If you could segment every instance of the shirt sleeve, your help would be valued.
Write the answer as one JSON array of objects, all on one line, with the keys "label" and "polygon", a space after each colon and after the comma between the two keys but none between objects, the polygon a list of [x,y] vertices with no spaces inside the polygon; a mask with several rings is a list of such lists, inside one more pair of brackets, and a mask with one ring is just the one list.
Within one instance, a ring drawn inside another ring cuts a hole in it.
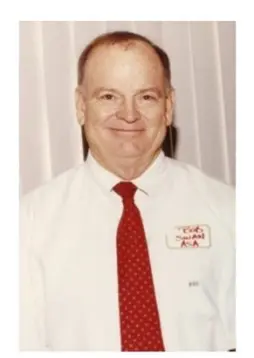
[{"label": "shirt sleeve", "polygon": [[28,205],[24,202],[21,201],[20,210],[20,350],[25,351],[38,350],[42,351],[47,349],[45,330],[45,324],[44,315],[45,317],[43,284],[42,275],[40,264],[34,249],[34,244],[36,240],[35,233],[33,229],[34,223],[32,212],[28,210]]},{"label": "shirt sleeve", "polygon": [[236,297],[235,287],[236,285],[236,251],[235,228],[235,191],[231,190],[229,196],[228,194],[226,205],[224,205],[225,211],[221,213],[227,226],[229,234],[229,240],[227,241],[225,253],[223,255],[220,277],[219,298],[220,309],[220,313],[224,328],[226,340],[226,350],[233,350],[237,348],[236,345],[236,303],[235,305]]},{"label": "shirt sleeve", "polygon": [[235,292],[236,272],[235,268],[236,262],[235,217],[235,189],[231,186],[226,185],[214,180],[209,179],[205,188],[204,197],[208,198],[210,207],[214,214],[218,224],[218,226],[223,228],[221,235],[216,242],[216,255],[218,255],[218,260],[215,261],[216,276],[218,280],[218,296],[217,298],[219,319],[222,324],[222,330],[218,330],[216,341],[216,350],[227,351],[238,348],[236,346],[236,333],[235,318],[236,314],[235,299]]},{"label": "shirt sleeve", "polygon": [[233,262],[228,262],[227,267],[226,264],[222,271],[221,275],[220,299],[219,298],[221,308],[220,306],[221,317],[225,331],[226,343],[226,349],[229,350],[236,349],[235,323],[236,310],[235,307],[235,255],[232,254],[231,261]]}]

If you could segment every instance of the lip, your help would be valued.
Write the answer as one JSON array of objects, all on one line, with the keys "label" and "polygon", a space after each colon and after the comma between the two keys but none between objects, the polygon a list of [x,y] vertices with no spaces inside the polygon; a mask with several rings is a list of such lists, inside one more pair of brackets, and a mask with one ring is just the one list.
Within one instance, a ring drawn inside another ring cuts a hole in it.
[{"label": "lip", "polygon": [[122,129],[114,128],[110,128],[110,129],[115,131],[120,132],[132,133],[139,132],[143,131],[143,129],[134,129],[136,130],[132,129]]}]

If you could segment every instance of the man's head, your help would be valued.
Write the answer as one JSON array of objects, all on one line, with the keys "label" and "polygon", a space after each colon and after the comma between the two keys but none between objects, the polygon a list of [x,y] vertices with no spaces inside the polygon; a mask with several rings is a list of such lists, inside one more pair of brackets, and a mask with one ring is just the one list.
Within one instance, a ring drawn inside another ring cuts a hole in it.
[{"label": "man's head", "polygon": [[127,32],[116,32],[103,35],[93,41],[81,54],[78,67],[78,87],[76,91],[76,99],[77,115],[80,125],[84,126],[85,134],[90,148],[94,155],[103,162],[110,160],[120,161],[147,158],[152,158],[161,146],[165,136],[167,127],[172,123],[173,99],[173,93],[171,82],[170,68],[167,55],[158,47],[142,36]]}]

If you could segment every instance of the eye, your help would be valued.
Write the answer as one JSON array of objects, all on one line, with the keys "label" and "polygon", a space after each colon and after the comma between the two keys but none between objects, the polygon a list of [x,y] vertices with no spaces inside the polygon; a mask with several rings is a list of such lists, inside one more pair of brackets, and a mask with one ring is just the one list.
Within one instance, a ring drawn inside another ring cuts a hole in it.
[{"label": "eye", "polygon": [[113,100],[114,96],[112,94],[108,93],[105,94],[101,96],[100,95],[100,99],[108,101]]},{"label": "eye", "polygon": [[145,101],[156,100],[156,97],[152,95],[148,94],[144,94],[146,95],[143,95],[143,98]]}]

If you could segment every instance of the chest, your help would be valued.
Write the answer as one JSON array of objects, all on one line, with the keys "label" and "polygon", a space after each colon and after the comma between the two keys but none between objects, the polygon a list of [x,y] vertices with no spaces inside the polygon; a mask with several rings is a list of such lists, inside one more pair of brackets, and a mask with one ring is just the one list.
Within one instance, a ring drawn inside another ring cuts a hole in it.
[{"label": "chest", "polygon": [[[44,234],[47,238],[42,257],[42,263],[44,275],[47,319],[49,323],[49,335],[56,346],[60,344],[62,349],[76,347],[86,350],[95,347],[112,350],[118,350],[120,346],[118,297],[116,236],[118,224],[122,214],[122,202],[103,200],[78,207],[63,213],[53,225],[48,227]],[[178,207],[161,198],[150,202],[137,197],[137,204],[143,219],[159,310],[166,344],[169,350],[179,349],[180,342],[185,341],[188,347],[189,331],[193,327],[197,341],[202,343],[202,334],[207,334],[207,323],[215,319],[218,305],[217,296],[220,259],[217,248],[219,242],[223,246],[223,237],[227,234],[209,211],[197,205],[195,210],[182,202]],[[209,238],[211,245],[205,248],[179,247],[176,232],[177,227],[193,227],[203,223],[209,227]],[[206,331],[202,332],[202,326]]]}]

